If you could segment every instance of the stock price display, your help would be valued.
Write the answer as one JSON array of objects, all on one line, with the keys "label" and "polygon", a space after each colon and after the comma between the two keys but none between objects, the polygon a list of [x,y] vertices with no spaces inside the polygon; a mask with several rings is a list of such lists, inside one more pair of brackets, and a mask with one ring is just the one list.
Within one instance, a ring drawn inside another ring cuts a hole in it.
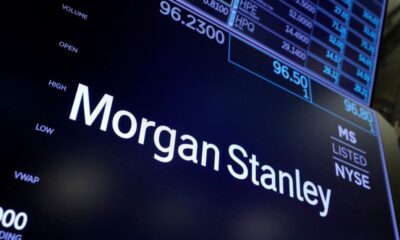
[{"label": "stock price display", "polygon": [[376,113],[368,107],[375,69],[385,1],[381,0],[360,1],[340,0],[272,0],[168,0],[70,1],[46,0],[41,2],[27,1],[7,4],[4,44],[0,76],[4,90],[1,96],[3,136],[0,169],[0,240],[62,239],[189,239],[198,240],[319,239],[399,239],[397,226]]},{"label": "stock price display", "polygon": [[220,0],[175,0],[175,2],[196,10],[239,38],[244,39],[246,43],[258,46],[268,54],[278,59],[283,58],[287,63],[303,72],[308,76],[329,86],[334,89],[343,93],[363,104],[369,105],[371,98],[371,94],[376,67],[377,57],[385,6],[385,0],[362,1],[358,0],[306,0],[274,1],[234,0],[228,1]]}]

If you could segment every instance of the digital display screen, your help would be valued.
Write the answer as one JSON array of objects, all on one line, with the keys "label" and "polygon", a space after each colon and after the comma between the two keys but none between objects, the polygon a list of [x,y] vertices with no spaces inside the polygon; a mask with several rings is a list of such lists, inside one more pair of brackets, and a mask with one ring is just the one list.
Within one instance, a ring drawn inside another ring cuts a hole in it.
[{"label": "digital display screen", "polygon": [[[262,52],[274,58],[283,58],[286,63],[310,77],[364,104],[370,104],[377,57],[386,1],[382,0],[363,1],[359,0],[339,0],[333,1],[311,0],[281,0],[275,1],[257,0],[174,0],[175,3],[188,10],[196,12],[247,43],[258,46]],[[182,20],[175,12],[174,20],[190,24],[191,17],[183,16]],[[262,58],[258,56],[254,58]]]},{"label": "digital display screen", "polygon": [[[3,135],[0,170],[0,239],[234,239],[399,239],[376,113],[365,105],[369,100],[371,81],[363,83],[344,71],[345,61],[367,70],[348,55],[348,51],[365,52],[350,39],[361,34],[351,29],[352,21],[376,30],[376,39],[367,39],[373,50],[369,56],[373,63],[366,76],[373,77],[383,2],[375,1],[238,1],[207,0],[195,1],[149,0],[84,2],[62,1],[11,3],[7,6],[4,51],[2,55],[2,117]],[[339,57],[341,64],[336,65],[318,56],[328,44],[316,32],[338,37],[343,43],[343,50],[332,50],[334,60]],[[335,91],[321,71],[312,67],[319,64],[329,66],[339,74]],[[285,53],[283,46],[276,46],[279,28],[288,29],[283,41],[290,46]],[[338,23],[346,38],[323,25],[330,19]],[[367,91],[365,96],[344,86],[357,84]],[[292,51],[295,41],[307,50]],[[310,24],[314,34],[305,35]],[[305,65],[299,58],[304,52]]]}]

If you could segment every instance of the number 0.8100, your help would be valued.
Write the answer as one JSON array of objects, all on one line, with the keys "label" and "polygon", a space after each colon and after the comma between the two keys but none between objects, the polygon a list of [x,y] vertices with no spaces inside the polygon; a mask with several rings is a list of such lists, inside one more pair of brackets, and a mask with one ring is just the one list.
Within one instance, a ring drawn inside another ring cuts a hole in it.
[{"label": "number 0.8100", "polygon": [[24,229],[27,224],[28,220],[28,217],[26,213],[22,212],[18,213],[18,214],[13,210],[12,209],[4,210],[0,206],[0,219],[1,225],[5,228],[9,228],[13,225],[15,229],[19,231]]}]

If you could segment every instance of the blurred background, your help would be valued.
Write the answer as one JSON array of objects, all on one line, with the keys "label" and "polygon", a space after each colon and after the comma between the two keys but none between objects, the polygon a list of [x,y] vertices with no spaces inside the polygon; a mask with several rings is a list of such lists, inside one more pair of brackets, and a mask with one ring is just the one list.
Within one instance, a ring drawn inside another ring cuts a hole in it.
[{"label": "blurred background", "polygon": [[375,84],[375,88],[372,103],[372,107],[376,110],[381,113],[384,118],[396,129],[398,141],[400,146],[400,0],[389,0],[384,31],[382,39],[380,56],[378,69]]}]

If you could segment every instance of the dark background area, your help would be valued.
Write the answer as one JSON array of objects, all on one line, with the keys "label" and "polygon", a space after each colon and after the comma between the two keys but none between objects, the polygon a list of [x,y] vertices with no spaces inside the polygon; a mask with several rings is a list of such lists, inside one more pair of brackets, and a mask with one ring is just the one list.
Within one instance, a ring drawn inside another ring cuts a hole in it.
[{"label": "dark background area", "polygon": [[[87,3],[69,1],[82,9],[87,9],[94,21],[86,25],[62,12],[53,11],[61,2],[24,3],[18,2],[9,7],[5,19],[16,24],[6,26],[1,78],[3,82],[1,98],[4,115],[2,119],[4,144],[2,154],[0,205],[30,212],[30,221],[23,239],[249,239],[298,239],[300,235],[312,239],[391,239],[392,231],[378,147],[376,138],[362,131],[357,132],[361,146],[369,152],[373,192],[369,192],[334,177],[330,136],[337,133],[337,123],[352,129],[352,126],[227,63],[226,59],[227,49],[179,26],[157,12],[159,1],[106,1]],[[185,162],[177,157],[170,164],[164,165],[153,159],[155,148],[150,140],[142,147],[135,141],[125,141],[115,136],[110,129],[106,134],[98,129],[98,122],[92,127],[85,126],[81,115],[76,123],[67,118],[78,82],[90,86],[93,99],[98,99],[105,93],[115,96],[115,109],[128,109],[139,119],[145,117],[194,136],[200,141],[205,140],[216,144],[222,152],[221,172],[215,173],[211,170]],[[248,181],[239,181],[231,177],[225,168],[227,147],[233,143],[241,144],[250,153],[256,154],[261,162],[289,172],[300,167],[305,178],[334,189],[329,218],[320,219],[317,207],[310,207],[288,197],[257,188]],[[15,169],[41,175],[41,185],[34,186],[15,181],[12,174]],[[57,43],[60,39],[80,46],[83,54],[76,57],[57,48]],[[37,121],[56,127],[57,134],[50,138],[32,131]],[[63,94],[47,87],[49,78],[69,85],[69,91]]]},{"label": "dark background area", "polygon": [[[395,129],[398,139],[400,136],[400,1],[396,0],[389,0],[388,3],[384,32],[382,38],[379,63],[378,67],[372,104],[372,107],[378,111]],[[399,146],[400,144],[400,138],[399,140]]]}]

